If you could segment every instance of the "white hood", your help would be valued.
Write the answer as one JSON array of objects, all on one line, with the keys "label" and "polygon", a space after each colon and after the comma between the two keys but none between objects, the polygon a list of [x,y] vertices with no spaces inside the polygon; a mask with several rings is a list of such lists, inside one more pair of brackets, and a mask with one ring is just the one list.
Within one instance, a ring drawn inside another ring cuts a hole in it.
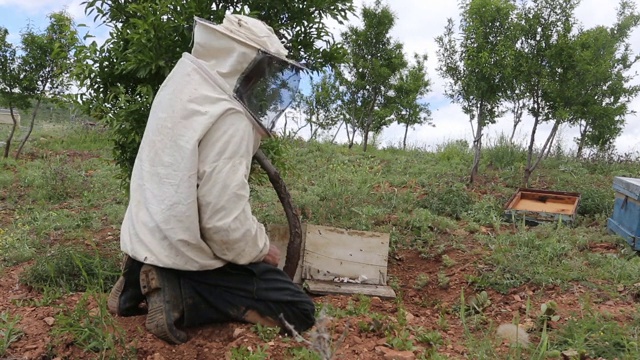
[{"label": "white hood", "polygon": [[195,17],[193,45],[191,54],[203,62],[210,71],[217,74],[225,80],[231,89],[235,89],[237,81],[257,56],[259,50],[264,50],[285,60],[288,52],[270,27],[263,22],[243,15],[227,14],[222,24],[215,24],[201,18]]},{"label": "white hood", "polygon": [[[241,15],[230,14],[225,16],[223,24],[215,24],[200,18],[195,17],[193,44],[191,54],[195,57],[211,72],[223,79],[231,92],[253,114],[257,124],[268,134],[274,122],[289,105],[298,89],[299,73],[306,68],[302,65],[287,58],[288,52],[271,27],[256,19]],[[265,103],[275,105],[269,110],[255,105],[264,103],[265,98],[274,101]],[[258,88],[268,93],[258,91],[254,94],[246,94]],[[253,99],[245,99],[242,95],[253,96]]]}]

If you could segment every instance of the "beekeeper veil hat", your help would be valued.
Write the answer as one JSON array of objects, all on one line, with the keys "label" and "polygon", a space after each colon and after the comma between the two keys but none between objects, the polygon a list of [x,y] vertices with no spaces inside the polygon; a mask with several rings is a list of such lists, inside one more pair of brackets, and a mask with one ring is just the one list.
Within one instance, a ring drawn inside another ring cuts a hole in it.
[{"label": "beekeeper veil hat", "polygon": [[277,120],[292,102],[298,90],[301,72],[305,69],[303,65],[287,58],[288,52],[271,27],[259,20],[243,15],[227,14],[221,24],[216,24],[201,18],[195,17],[193,46],[191,54],[205,64],[210,71],[220,76],[226,83],[236,99],[245,106],[259,126],[269,134],[273,131]]}]

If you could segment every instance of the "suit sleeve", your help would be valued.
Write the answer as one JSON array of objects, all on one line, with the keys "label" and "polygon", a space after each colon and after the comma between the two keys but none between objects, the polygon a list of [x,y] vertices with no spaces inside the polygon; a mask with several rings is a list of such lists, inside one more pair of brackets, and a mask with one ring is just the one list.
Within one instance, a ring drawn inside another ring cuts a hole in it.
[{"label": "suit sleeve", "polygon": [[205,135],[199,144],[198,203],[201,236],[217,257],[229,262],[242,265],[262,261],[269,251],[269,240],[264,227],[253,215],[250,204],[250,189],[248,181],[251,162],[259,141],[259,136],[251,120],[247,119],[245,114],[238,111],[232,111],[219,118]]}]

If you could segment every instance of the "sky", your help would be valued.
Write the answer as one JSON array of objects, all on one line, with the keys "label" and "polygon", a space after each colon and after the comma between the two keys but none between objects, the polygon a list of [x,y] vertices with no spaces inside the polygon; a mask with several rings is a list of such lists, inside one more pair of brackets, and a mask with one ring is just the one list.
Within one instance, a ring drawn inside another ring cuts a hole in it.
[{"label": "sky", "polygon": [[[433,126],[420,126],[409,132],[408,144],[424,148],[432,148],[447,141],[459,139],[472,140],[471,128],[467,116],[463,114],[460,106],[449,101],[444,94],[445,81],[436,71],[437,63],[435,38],[442,33],[448,18],[459,19],[459,10],[456,0],[427,1],[423,0],[394,0],[388,2],[398,20],[390,35],[403,43],[407,57],[416,52],[428,55],[427,67],[428,75],[432,83],[431,91],[425,99],[431,106]],[[83,0],[0,0],[0,25],[9,29],[11,41],[18,42],[20,30],[29,22],[38,27],[45,27],[47,13],[65,8],[78,23],[90,25],[90,31],[100,43],[109,36],[105,27],[96,27],[91,20],[85,17]],[[576,12],[577,19],[586,28],[601,25],[609,26],[615,22],[616,8],[619,0],[582,0]],[[626,117],[626,124],[621,136],[615,142],[618,152],[640,152],[640,114],[631,114]],[[512,126],[511,114],[507,114],[495,124],[487,128],[485,143],[495,140],[500,133],[510,134]],[[401,143],[405,130],[396,124],[383,131],[379,139],[382,146]],[[576,128],[561,128],[559,137],[562,141],[565,148],[575,148],[573,140],[578,134]],[[515,137],[523,143],[527,141],[532,123],[531,117],[526,115]],[[640,31],[636,30],[632,35],[631,41],[632,49],[636,54],[640,53]],[[551,127],[546,125],[539,129],[538,144],[543,143]],[[640,96],[629,105],[631,110],[640,112]],[[358,10],[364,4],[372,5],[373,0],[353,0]],[[330,22],[331,27],[337,35],[341,30],[340,26]],[[337,139],[344,140],[345,136],[342,131]],[[350,23],[359,24],[357,17],[352,19]],[[634,71],[640,71],[640,64],[636,64]],[[635,1],[640,9],[640,0]],[[640,83],[640,79],[636,79],[633,83]]]}]

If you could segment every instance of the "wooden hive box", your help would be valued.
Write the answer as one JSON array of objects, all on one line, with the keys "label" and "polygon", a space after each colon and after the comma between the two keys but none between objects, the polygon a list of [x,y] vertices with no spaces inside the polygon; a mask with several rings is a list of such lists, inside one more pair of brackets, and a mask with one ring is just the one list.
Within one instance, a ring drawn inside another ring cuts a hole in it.
[{"label": "wooden hive box", "polygon": [[620,177],[615,177],[613,183],[613,188],[615,191],[614,203],[612,216],[607,220],[607,228],[609,232],[619,235],[625,239],[636,251],[640,250],[640,179],[636,178]]},{"label": "wooden hive box", "polygon": [[507,221],[520,221],[524,218],[525,222],[532,225],[548,222],[554,222],[573,223],[577,215],[577,211],[581,197],[579,193],[519,188],[515,194],[511,197],[505,206],[504,211],[504,216]]},{"label": "wooden hive box", "polygon": [[[375,296],[382,298],[395,298],[396,294],[387,284],[387,269],[390,234],[371,232],[346,230],[338,228],[308,224],[302,224],[302,231],[303,235],[300,261],[293,280],[297,284],[303,284],[310,293],[317,294],[361,294]],[[268,225],[267,229],[270,239],[281,251],[280,269],[284,267],[289,236],[288,226],[280,225]]]},{"label": "wooden hive box", "polygon": [[[0,124],[13,125],[13,119],[11,115],[10,110],[6,109],[0,109]],[[20,115],[17,110],[13,112],[16,119],[18,128],[20,125],[20,119],[21,121]]]}]

